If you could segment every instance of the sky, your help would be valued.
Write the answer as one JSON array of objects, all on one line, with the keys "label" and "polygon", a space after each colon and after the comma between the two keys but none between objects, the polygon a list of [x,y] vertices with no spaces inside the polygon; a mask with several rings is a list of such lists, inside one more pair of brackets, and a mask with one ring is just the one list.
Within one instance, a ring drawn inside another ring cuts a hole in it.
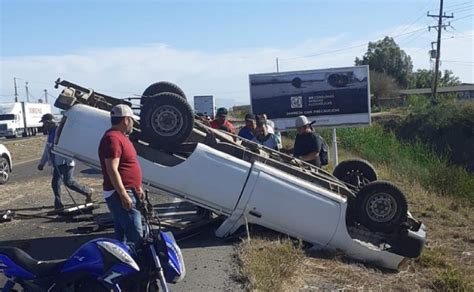
[{"label": "sky", "polygon": [[[25,82],[29,83],[30,101],[44,97],[44,88],[48,93],[49,102],[53,103],[59,92],[53,85],[58,77],[115,97],[127,97],[141,94],[148,85],[163,80],[174,82],[183,89],[191,101],[194,95],[215,95],[217,106],[227,106],[249,104],[249,74],[275,72],[277,57],[280,71],[291,71],[353,66],[355,57],[360,57],[366,52],[368,43],[390,35],[412,59],[415,69],[432,68],[428,52],[436,38],[436,30],[427,28],[437,22],[426,14],[439,14],[439,0],[303,1],[153,1],[149,0],[123,1],[11,0],[0,0],[0,102],[14,101],[14,87],[13,78],[17,78],[18,92],[21,100],[25,99]],[[474,83],[474,3],[466,0],[444,0],[446,15],[454,14],[450,26],[443,30],[441,46],[441,70],[452,70],[464,83]]]}]

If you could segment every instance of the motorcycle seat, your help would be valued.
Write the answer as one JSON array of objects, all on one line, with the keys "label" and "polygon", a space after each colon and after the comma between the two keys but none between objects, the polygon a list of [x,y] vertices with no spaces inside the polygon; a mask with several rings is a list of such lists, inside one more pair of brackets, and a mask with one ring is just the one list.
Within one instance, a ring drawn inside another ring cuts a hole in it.
[{"label": "motorcycle seat", "polygon": [[14,247],[0,247],[0,254],[7,256],[11,260],[19,266],[39,278],[47,276],[51,276],[59,273],[60,269],[66,261],[66,259],[46,261],[39,261],[33,258],[28,254],[24,251],[18,248]]}]

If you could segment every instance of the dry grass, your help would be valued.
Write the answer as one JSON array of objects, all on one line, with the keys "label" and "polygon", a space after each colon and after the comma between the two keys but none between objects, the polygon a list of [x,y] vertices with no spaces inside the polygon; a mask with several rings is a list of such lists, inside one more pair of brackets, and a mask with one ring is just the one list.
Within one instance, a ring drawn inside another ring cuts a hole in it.
[{"label": "dry grass", "polygon": [[39,136],[33,137],[27,139],[11,140],[1,140],[0,144],[4,144],[10,152],[12,156],[13,164],[14,165],[22,162],[29,161],[40,158],[42,154],[45,141],[46,141],[46,136]]},{"label": "dry grass", "polygon": [[[388,165],[381,164],[375,166],[378,172],[379,178],[395,182],[406,194],[412,214],[426,225],[428,238],[425,249],[419,258],[411,262],[406,270],[397,273],[384,271],[349,260],[340,255],[310,253],[306,254],[303,261],[303,274],[296,273],[292,275],[300,280],[297,288],[288,289],[284,291],[349,290],[407,290],[470,291],[474,290],[474,210],[468,202],[460,199],[427,192],[420,184],[411,181],[402,175],[392,171]],[[239,255],[246,254],[245,262],[260,263],[265,257],[265,262],[276,261],[271,257],[280,258],[279,254],[253,247],[251,252],[244,250],[252,247],[241,243]],[[269,273],[246,268],[241,270],[251,283],[266,283],[280,279],[288,282],[287,278],[277,277]],[[342,151],[339,154],[340,161],[351,157],[350,153]],[[263,242],[257,243],[261,246],[282,244],[278,242]],[[249,285],[255,290],[255,285]]]},{"label": "dry grass", "polygon": [[240,265],[240,276],[248,285],[247,289],[253,291],[285,291],[294,290],[290,287],[298,286],[299,284],[303,264],[304,254],[300,244],[296,244],[288,239],[282,239],[272,240],[261,238],[242,241],[237,247],[237,255]]}]

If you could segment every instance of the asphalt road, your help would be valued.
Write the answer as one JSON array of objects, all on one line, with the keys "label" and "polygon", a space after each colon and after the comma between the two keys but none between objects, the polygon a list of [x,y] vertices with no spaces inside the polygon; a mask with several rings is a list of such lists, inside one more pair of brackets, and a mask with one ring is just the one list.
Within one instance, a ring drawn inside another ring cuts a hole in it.
[{"label": "asphalt road", "polygon": [[[233,257],[234,251],[234,241],[218,239],[214,235],[215,226],[207,226],[197,230],[198,235],[182,239],[178,238],[178,243],[182,250],[186,268],[186,276],[182,282],[169,286],[174,291],[243,291],[242,286],[233,279],[237,268]],[[73,222],[58,218],[36,218],[32,219],[19,219],[5,223],[0,223],[0,246],[18,246],[39,260],[48,260],[68,257],[83,243],[93,238],[113,236],[113,230],[109,229],[100,233],[88,235],[77,234],[77,227],[84,225],[84,222]],[[49,169],[40,172],[36,169],[37,161],[32,161],[16,165],[10,183],[27,183],[31,177],[43,177],[49,181],[51,175]],[[10,204],[11,209],[17,208],[17,212],[24,210],[34,210],[31,198],[24,196],[17,199]],[[81,164],[77,164],[75,175],[79,180],[83,177],[98,176],[97,172]],[[52,194],[50,193],[43,196],[34,198],[37,205],[47,206],[51,204]],[[154,202],[170,201],[173,199],[154,196]],[[101,204],[97,212],[107,212],[105,206]],[[0,278],[0,288],[4,279]]]}]

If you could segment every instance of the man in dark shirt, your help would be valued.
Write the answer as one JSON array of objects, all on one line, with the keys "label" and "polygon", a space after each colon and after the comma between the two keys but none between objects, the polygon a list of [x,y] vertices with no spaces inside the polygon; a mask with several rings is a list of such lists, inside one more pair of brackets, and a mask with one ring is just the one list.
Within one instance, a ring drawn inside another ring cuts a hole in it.
[{"label": "man in dark shirt", "polygon": [[256,127],[256,120],[254,115],[252,114],[246,114],[245,119],[245,127],[241,128],[238,134],[239,136],[248,140],[252,140],[254,137],[254,135]]},{"label": "man in dark shirt", "polygon": [[314,132],[311,126],[314,122],[310,122],[307,117],[302,115],[296,118],[295,125],[297,129],[297,135],[295,140],[294,149],[294,156],[297,158],[312,164],[318,167],[321,167],[321,163],[319,155],[322,146],[322,142],[318,135]]},{"label": "man in dark shirt", "polygon": [[137,159],[137,154],[133,145],[127,136],[133,131],[133,113],[130,107],[123,105],[115,105],[111,111],[111,117],[112,127],[106,131],[100,142],[98,151],[103,175],[103,195],[114,220],[115,230],[115,235],[118,240],[134,243],[140,242],[143,232],[140,213],[136,206],[137,202],[134,193],[135,191],[141,199],[143,197],[142,184],[142,174],[140,166]]}]

